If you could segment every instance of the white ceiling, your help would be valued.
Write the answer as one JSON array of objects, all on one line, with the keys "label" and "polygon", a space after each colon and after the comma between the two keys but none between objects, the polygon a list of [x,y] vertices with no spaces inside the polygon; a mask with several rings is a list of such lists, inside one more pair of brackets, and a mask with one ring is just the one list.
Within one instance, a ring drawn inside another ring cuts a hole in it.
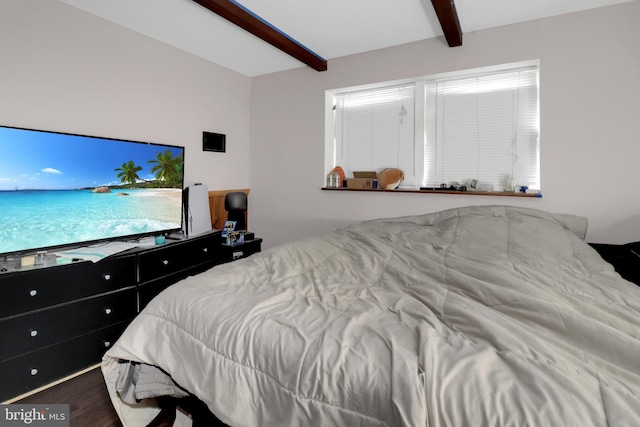
[{"label": "white ceiling", "polygon": [[[240,4],[328,61],[329,70],[334,58],[439,36],[443,34],[430,0],[323,0],[319,2],[308,0],[237,0]],[[305,66],[300,62],[216,15],[191,0],[58,0],[233,70],[250,77]],[[627,0],[454,0],[463,33],[524,21],[632,1]]]}]

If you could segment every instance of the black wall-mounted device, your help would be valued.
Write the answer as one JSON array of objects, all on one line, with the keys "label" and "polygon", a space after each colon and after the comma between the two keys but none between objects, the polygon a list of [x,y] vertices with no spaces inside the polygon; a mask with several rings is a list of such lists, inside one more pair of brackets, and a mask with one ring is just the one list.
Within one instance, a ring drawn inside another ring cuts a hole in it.
[{"label": "black wall-mounted device", "polygon": [[203,151],[224,152],[226,151],[226,135],[217,133],[209,132],[204,131],[203,134]]}]

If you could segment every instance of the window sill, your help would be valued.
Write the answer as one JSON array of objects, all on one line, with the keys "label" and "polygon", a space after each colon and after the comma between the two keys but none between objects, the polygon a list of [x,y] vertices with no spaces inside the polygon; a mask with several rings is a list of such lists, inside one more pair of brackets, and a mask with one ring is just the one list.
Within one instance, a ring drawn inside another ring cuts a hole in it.
[{"label": "window sill", "polygon": [[342,188],[334,188],[322,187],[321,190],[332,191],[350,191],[386,193],[392,192],[397,193],[412,193],[435,194],[451,194],[460,195],[483,196],[517,197],[534,198],[541,198],[543,194],[539,193],[506,192],[500,192],[494,191],[490,192],[476,191],[465,191],[443,190],[426,190],[404,189],[387,190],[379,189],[359,189],[340,187]]}]

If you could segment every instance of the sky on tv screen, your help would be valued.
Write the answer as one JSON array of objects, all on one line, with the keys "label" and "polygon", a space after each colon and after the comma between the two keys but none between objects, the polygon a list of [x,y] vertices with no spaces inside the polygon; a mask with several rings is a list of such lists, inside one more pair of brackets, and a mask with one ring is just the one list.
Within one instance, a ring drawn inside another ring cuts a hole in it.
[{"label": "sky on tv screen", "polygon": [[150,180],[155,178],[151,171],[155,163],[148,163],[159,153],[170,150],[175,158],[183,152],[183,148],[163,145],[159,145],[64,134],[0,127],[0,147],[2,151],[0,158],[0,191],[32,189],[43,190],[64,190],[96,187],[122,184],[115,169],[130,161],[143,168],[138,174],[141,179]]}]

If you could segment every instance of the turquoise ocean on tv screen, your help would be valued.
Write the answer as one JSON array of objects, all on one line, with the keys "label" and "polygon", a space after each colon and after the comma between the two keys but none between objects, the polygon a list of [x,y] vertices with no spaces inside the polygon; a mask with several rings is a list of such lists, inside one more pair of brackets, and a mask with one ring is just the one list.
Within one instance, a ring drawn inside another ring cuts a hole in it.
[{"label": "turquoise ocean on tv screen", "polygon": [[[110,193],[94,193],[90,190],[46,190],[0,191],[0,253],[51,246],[58,246],[72,243],[113,238],[136,234],[179,228],[181,219],[181,203],[179,191],[135,189],[114,190]],[[118,192],[129,194],[119,196]]]}]

